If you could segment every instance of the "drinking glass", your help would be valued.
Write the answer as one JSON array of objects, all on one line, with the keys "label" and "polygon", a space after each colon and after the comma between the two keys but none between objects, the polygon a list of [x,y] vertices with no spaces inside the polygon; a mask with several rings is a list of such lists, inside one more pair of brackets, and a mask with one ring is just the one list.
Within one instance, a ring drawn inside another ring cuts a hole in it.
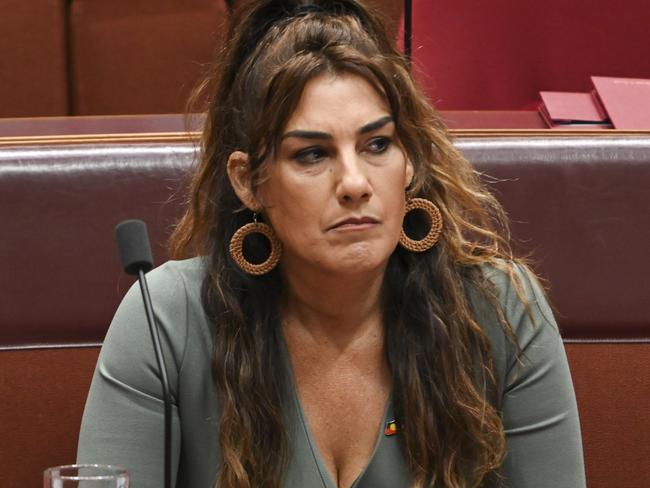
[{"label": "drinking glass", "polygon": [[77,465],[68,465],[49,468],[44,471],[44,488],[129,488],[129,476],[127,471],[123,468],[115,466],[91,464],[81,464]]}]

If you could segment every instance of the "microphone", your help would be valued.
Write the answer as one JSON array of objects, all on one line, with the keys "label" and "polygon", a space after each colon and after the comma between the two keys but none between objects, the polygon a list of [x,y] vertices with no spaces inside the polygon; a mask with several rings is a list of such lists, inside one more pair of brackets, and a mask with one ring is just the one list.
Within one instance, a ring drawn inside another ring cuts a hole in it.
[{"label": "microphone", "polygon": [[145,274],[153,268],[153,260],[146,225],[142,220],[125,220],[118,224],[115,229],[117,242],[123,268],[128,274],[138,276],[139,283],[144,304],[146,316],[157,362],[162,387],[164,406],[164,488],[171,488],[171,398],[166,366],[160,340],[158,325],[155,319],[153,308]]}]

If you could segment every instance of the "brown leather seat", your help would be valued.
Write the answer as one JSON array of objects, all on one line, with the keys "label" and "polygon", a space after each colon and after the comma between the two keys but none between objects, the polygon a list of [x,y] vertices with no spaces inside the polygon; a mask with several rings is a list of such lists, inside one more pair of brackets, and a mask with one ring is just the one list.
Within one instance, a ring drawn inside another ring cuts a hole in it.
[{"label": "brown leather seat", "polygon": [[164,242],[178,214],[182,194],[174,194],[192,162],[194,148],[185,141],[123,143],[109,139],[100,144],[45,144],[0,146],[0,211],[6,224],[0,244],[0,267],[3,277],[0,281],[0,391],[4,399],[0,417],[5,441],[0,444],[0,467],[3,488],[37,486],[46,466],[74,463],[80,419],[100,345],[115,308],[132,281],[120,269],[113,229],[121,219],[137,217],[147,221],[157,264],[166,259]]},{"label": "brown leather seat", "polygon": [[[46,143],[0,144],[0,196],[4,238],[0,240],[0,267],[5,278],[0,281],[0,348],[1,394],[5,400],[0,419],[9,440],[0,445],[0,471],[10,478],[2,486],[35,486],[45,466],[73,462],[81,412],[97,352],[114,310],[131,281],[120,270],[113,237],[114,224],[126,217],[140,217],[148,222],[158,264],[166,258],[163,243],[178,213],[183,197],[178,188],[194,162],[194,147],[181,136],[138,138],[129,136],[81,139],[73,143],[50,138]],[[547,136],[460,138],[455,143],[483,174],[509,212],[518,248],[523,254],[533,250],[539,273],[548,280],[571,363],[580,410],[589,488],[642,488],[650,485],[650,423],[650,313],[646,306],[650,291],[650,262],[646,256],[650,232],[650,213],[646,197],[650,182],[650,135],[556,137],[551,133]]]},{"label": "brown leather seat", "polygon": [[580,412],[588,487],[593,488],[639,488],[650,486],[650,382],[650,262],[647,249],[650,236],[650,204],[647,199],[650,186],[650,134],[636,137],[591,137],[481,138],[458,140],[457,145],[485,176],[509,214],[517,247],[522,255],[532,251],[537,271],[546,279],[565,342]]}]

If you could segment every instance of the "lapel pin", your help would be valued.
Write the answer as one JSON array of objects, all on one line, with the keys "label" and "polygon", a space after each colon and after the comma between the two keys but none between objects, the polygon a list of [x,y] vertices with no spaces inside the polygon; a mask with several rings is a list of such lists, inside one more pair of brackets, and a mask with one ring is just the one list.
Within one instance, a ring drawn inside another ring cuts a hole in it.
[{"label": "lapel pin", "polygon": [[394,420],[390,420],[392,421],[387,422],[384,432],[385,436],[392,436],[396,434],[397,432],[397,422]]}]

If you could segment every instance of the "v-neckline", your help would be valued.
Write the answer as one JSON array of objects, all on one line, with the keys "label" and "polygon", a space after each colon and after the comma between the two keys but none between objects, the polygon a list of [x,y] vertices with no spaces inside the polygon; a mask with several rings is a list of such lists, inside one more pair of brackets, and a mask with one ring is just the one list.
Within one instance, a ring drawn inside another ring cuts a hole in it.
[{"label": "v-neckline", "polygon": [[[324,462],[319,448],[313,435],[299,395],[296,379],[287,344],[283,333],[280,333],[281,340],[280,340],[291,389],[291,394],[296,412],[298,413],[301,426],[311,452],[313,460],[324,488],[338,488],[337,482],[335,483],[329,470]],[[365,474],[373,461],[385,435],[384,426],[390,421],[392,421],[392,390],[388,396],[384,410],[383,420],[379,426],[379,431],[375,443],[373,451],[363,468],[350,486],[350,488],[356,488],[362,480]]]}]

